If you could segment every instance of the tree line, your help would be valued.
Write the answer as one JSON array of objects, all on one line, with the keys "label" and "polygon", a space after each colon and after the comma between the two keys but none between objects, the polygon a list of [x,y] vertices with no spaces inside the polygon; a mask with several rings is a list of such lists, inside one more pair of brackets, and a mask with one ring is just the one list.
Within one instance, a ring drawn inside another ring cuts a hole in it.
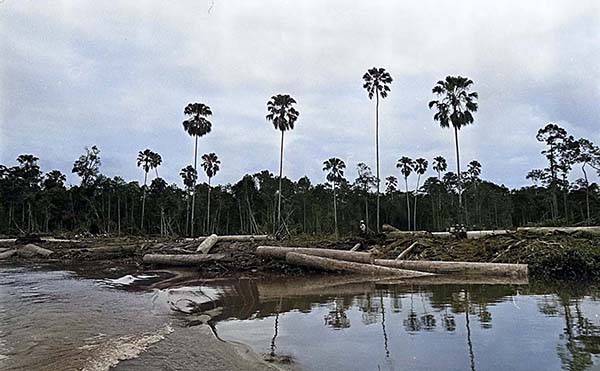
[{"label": "tree line", "polygon": [[[433,118],[443,128],[453,128],[456,157],[456,172],[448,171],[447,160],[440,155],[432,159],[400,157],[396,165],[398,173],[385,177],[385,191],[381,191],[379,155],[379,104],[391,91],[392,76],[383,68],[372,67],[363,76],[363,86],[370,100],[375,99],[375,175],[366,163],[356,164],[358,177],[352,181],[345,178],[346,163],[336,156],[322,162],[327,184],[314,184],[305,176],[294,182],[283,175],[284,133],[295,128],[300,115],[296,100],[288,94],[273,95],[267,103],[266,120],[281,132],[279,177],[267,171],[245,175],[236,184],[211,186],[211,180],[220,171],[221,162],[213,151],[200,156],[207,182],[198,184],[198,140],[212,131],[212,109],[204,103],[189,103],[184,109],[183,129],[194,139],[193,163],[182,168],[180,174],[184,187],[165,183],[157,171],[162,162],[161,155],[149,149],[139,151],[137,165],[144,173],[144,183],[128,182],[121,177],[106,178],[100,171],[101,163],[100,150],[95,146],[88,148],[74,163],[72,171],[82,179],[79,185],[66,186],[66,175],[57,170],[42,174],[36,156],[29,154],[20,155],[15,166],[0,165],[0,233],[8,234],[58,231],[118,234],[149,234],[195,236],[199,234],[270,233],[279,235],[297,233],[349,233],[362,220],[376,233],[385,222],[407,230],[444,230],[455,224],[465,224],[469,228],[499,228],[536,224],[590,224],[598,221],[599,207],[598,184],[589,182],[587,170],[600,171],[600,149],[587,138],[576,139],[555,123],[548,124],[537,133],[537,139],[548,146],[542,153],[548,160],[547,168],[533,170],[526,175],[535,185],[515,190],[481,179],[482,164],[472,159],[465,171],[461,171],[459,132],[464,126],[475,123],[473,114],[478,110],[478,93],[472,91],[473,81],[463,76],[449,76],[437,82],[432,89],[434,97],[427,106],[435,112]],[[580,166],[584,177],[573,182],[569,181],[573,166]],[[430,163],[437,176],[425,178]],[[149,175],[153,169],[155,175],[148,185]],[[563,201],[559,211],[559,195]],[[196,199],[200,193],[206,198]]]}]

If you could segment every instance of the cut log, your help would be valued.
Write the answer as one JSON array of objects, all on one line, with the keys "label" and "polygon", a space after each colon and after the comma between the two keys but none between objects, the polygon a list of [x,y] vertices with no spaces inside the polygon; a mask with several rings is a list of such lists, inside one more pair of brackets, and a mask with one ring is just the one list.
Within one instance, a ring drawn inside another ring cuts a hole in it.
[{"label": "cut log", "polygon": [[389,224],[383,224],[382,226],[382,230],[384,233],[389,232],[401,231],[399,229]]},{"label": "cut log", "polygon": [[211,235],[205,239],[203,241],[198,247],[196,250],[197,253],[208,254],[212,247],[217,243],[219,239],[217,235],[213,234]]},{"label": "cut log", "polygon": [[363,274],[367,274],[381,276],[392,276],[408,278],[430,276],[434,274],[422,272],[402,269],[391,268],[375,265],[352,262],[298,253],[292,252],[286,253],[286,262],[289,264],[315,268],[328,271],[339,271]]},{"label": "cut log", "polygon": [[413,236],[430,236],[431,234],[430,232],[424,231],[393,231],[391,232],[387,232],[385,233],[387,237],[396,238],[401,238]]},{"label": "cut log", "polygon": [[11,258],[11,257],[17,253],[17,250],[7,250],[9,251],[5,251],[1,253],[0,254],[0,260],[3,260]]},{"label": "cut log", "polygon": [[374,264],[386,267],[417,270],[427,272],[441,274],[474,275],[506,276],[521,277],[527,277],[528,273],[528,266],[524,264],[483,263],[475,262],[428,261],[395,260],[387,259],[375,259]]},{"label": "cut log", "polygon": [[361,246],[361,243],[358,243],[348,251],[354,252],[358,250]]},{"label": "cut log", "polygon": [[263,246],[259,246],[256,251],[257,255],[275,258],[285,259],[287,254],[291,252],[323,257],[353,262],[366,263],[372,263],[373,259],[374,259],[372,253],[362,252],[354,252],[343,250],[313,248],[291,247]]},{"label": "cut log", "polygon": [[53,251],[48,249],[42,248],[36,245],[32,244],[27,244],[27,245],[20,247],[17,251],[18,255],[25,258],[31,258],[37,256],[43,257],[47,257],[54,253],[53,252]]},{"label": "cut log", "polygon": [[[224,236],[218,236],[218,241],[242,242],[246,242],[259,241],[269,240],[269,235],[226,235]],[[210,237],[211,236],[202,236],[204,237],[190,238],[186,238],[185,241],[190,241],[201,242]]]},{"label": "cut log", "polygon": [[418,241],[415,241],[407,248],[400,253],[396,258],[396,260],[400,260],[407,256],[418,243]]},{"label": "cut log", "polygon": [[195,266],[207,262],[227,260],[227,256],[223,254],[183,254],[179,255],[157,254],[147,254],[143,256],[143,262],[147,264],[176,266]]}]

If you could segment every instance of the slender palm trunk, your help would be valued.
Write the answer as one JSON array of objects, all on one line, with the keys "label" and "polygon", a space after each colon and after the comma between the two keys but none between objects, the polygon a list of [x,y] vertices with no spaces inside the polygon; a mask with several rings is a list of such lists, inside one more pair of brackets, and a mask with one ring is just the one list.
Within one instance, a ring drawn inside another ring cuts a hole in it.
[{"label": "slender palm trunk", "polygon": [[405,182],[406,194],[407,214],[407,230],[410,231],[411,227],[411,219],[410,207],[409,194],[407,178],[409,177],[405,176]]},{"label": "slender palm trunk", "polygon": [[[196,185],[196,180],[194,180],[192,192],[192,200],[191,217],[190,236],[194,238],[194,223],[195,207]],[[194,169],[196,172],[197,164],[197,151],[198,137],[196,134],[195,139],[194,160]]]},{"label": "slender palm trunk", "polygon": [[141,216],[140,229],[143,233],[144,223],[145,203],[146,197],[146,189],[147,177],[148,173],[146,170],[145,174],[144,183],[144,188],[142,204]]},{"label": "slender palm trunk", "polygon": [[459,219],[462,223],[462,182],[460,166],[459,144],[458,135],[458,129],[456,126],[454,128],[456,153],[457,169],[458,183],[458,187],[459,209]]},{"label": "slender palm trunk", "polygon": [[278,229],[281,223],[281,209],[282,187],[282,178],[283,158],[284,136],[284,130],[281,130],[281,135],[280,156],[279,178],[278,204],[277,223],[278,227]]},{"label": "slender palm trunk", "polygon": [[210,219],[210,213],[211,185],[211,179],[209,176],[208,181],[208,191],[207,210],[207,217],[206,228],[207,234],[210,234],[211,232]]},{"label": "slender palm trunk", "polygon": [[337,209],[336,190],[336,186],[335,182],[332,182],[333,186],[334,204],[334,223],[335,233],[336,239],[338,236],[338,232],[337,213]]},{"label": "slender palm trunk", "polygon": [[586,224],[590,222],[590,214],[589,195],[589,184],[586,170],[585,169],[585,162],[582,167],[582,169],[584,176],[586,188],[586,209],[587,215]]},{"label": "slender palm trunk", "polygon": [[368,194],[366,194],[365,197],[365,219],[367,230],[369,229],[369,218],[368,201]]},{"label": "slender palm trunk", "polygon": [[376,217],[377,227],[376,229],[379,234],[380,230],[380,174],[379,151],[379,139],[378,118],[379,98],[379,94],[380,93],[376,92],[376,168],[377,196],[376,207],[377,211],[376,212],[377,216]]},{"label": "slender palm trunk", "polygon": [[416,231],[417,229],[417,203],[418,193],[420,178],[420,174],[418,174],[415,192],[414,201],[414,208],[413,213],[414,211],[413,224],[413,230]]}]

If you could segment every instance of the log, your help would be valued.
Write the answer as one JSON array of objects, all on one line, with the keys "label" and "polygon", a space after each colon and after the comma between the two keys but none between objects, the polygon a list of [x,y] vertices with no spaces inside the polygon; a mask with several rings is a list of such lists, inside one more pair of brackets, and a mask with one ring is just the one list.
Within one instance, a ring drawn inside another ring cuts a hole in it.
[{"label": "log", "polygon": [[600,233],[600,226],[585,226],[583,227],[521,227],[517,228],[517,231],[524,231],[533,233],[544,234],[548,234],[556,232],[572,233],[577,232],[585,232],[596,235]]},{"label": "log", "polygon": [[401,260],[411,252],[414,247],[418,244],[418,241],[414,241],[409,247],[404,250],[397,256],[395,260]]},{"label": "log", "polygon": [[0,254],[0,260],[3,260],[11,258],[11,257],[17,253],[17,250],[7,250],[9,251],[5,251],[1,253]]},{"label": "log", "polygon": [[27,244],[27,245],[20,247],[17,251],[18,255],[25,258],[31,258],[36,256],[47,257],[54,253],[53,252],[53,251],[48,249],[42,248],[36,245],[32,244]]},{"label": "log", "polygon": [[328,271],[340,271],[353,273],[366,274],[381,276],[393,276],[406,278],[430,276],[434,274],[402,269],[391,268],[375,265],[352,262],[304,254],[293,252],[286,253],[286,262],[289,264],[302,266],[320,269]]},{"label": "log", "polygon": [[348,251],[354,252],[358,250],[361,246],[361,243],[358,243]]},{"label": "log", "polygon": [[211,235],[205,239],[203,241],[198,247],[196,250],[196,253],[208,254],[209,252],[212,248],[218,241],[218,236],[215,234]]},{"label": "log", "polygon": [[[224,236],[218,236],[218,241],[242,242],[247,242],[260,241],[269,240],[269,235],[226,235]],[[202,236],[204,237],[190,238],[186,238],[185,241],[190,241],[201,242],[210,237],[211,236]]]},{"label": "log", "polygon": [[386,267],[417,270],[425,272],[440,274],[476,275],[524,277],[528,277],[528,266],[524,264],[483,263],[475,262],[428,261],[394,260],[388,259],[375,259],[374,264]]},{"label": "log", "polygon": [[159,254],[147,254],[143,256],[143,262],[147,264],[176,266],[195,266],[207,262],[226,260],[227,256],[223,254],[183,254],[179,255]]},{"label": "log", "polygon": [[389,232],[393,232],[400,231],[399,229],[389,224],[383,224],[382,226],[382,230],[384,233]]},{"label": "log", "polygon": [[366,252],[354,252],[343,250],[313,248],[291,247],[263,246],[259,246],[256,250],[257,255],[262,256],[285,259],[287,254],[291,252],[310,255],[336,259],[341,260],[362,263],[372,263],[373,259],[373,254]]}]

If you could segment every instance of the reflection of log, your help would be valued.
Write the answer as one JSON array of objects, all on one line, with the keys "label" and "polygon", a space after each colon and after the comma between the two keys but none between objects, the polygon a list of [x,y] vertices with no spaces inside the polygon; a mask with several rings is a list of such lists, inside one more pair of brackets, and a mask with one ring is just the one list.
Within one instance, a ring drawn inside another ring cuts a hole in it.
[{"label": "reflection of log", "polygon": [[416,277],[429,276],[433,274],[422,272],[400,269],[391,268],[368,264],[345,261],[304,254],[289,252],[286,256],[286,262],[293,265],[298,265],[307,267],[316,268],[328,271],[340,271],[364,274],[368,274],[382,276],[398,276],[407,278]]},{"label": "reflection of log", "polygon": [[218,237],[216,234],[212,234],[212,235],[203,240],[203,241],[198,247],[196,250],[197,253],[208,254],[211,249],[218,241]]},{"label": "reflection of log", "polygon": [[426,272],[445,274],[507,276],[514,276],[527,277],[528,273],[528,266],[524,264],[480,263],[476,262],[462,262],[440,261],[419,261],[403,260],[375,259],[374,263],[381,266],[404,269],[420,270]]},{"label": "reflection of log", "polygon": [[376,285],[402,285],[406,284],[415,285],[498,285],[524,285],[529,283],[528,278],[526,277],[513,277],[491,276],[477,276],[473,275],[469,276],[451,275],[437,275],[433,277],[412,278],[409,282],[401,279],[385,279],[375,281]]},{"label": "reflection of log", "polygon": [[17,254],[22,257],[27,258],[31,258],[35,256],[49,257],[52,253],[53,255],[53,251],[48,249],[42,248],[36,245],[32,244],[28,244],[22,247],[21,247],[17,250]]},{"label": "reflection of log", "polygon": [[256,251],[257,255],[283,259],[286,258],[286,254],[291,252],[329,258],[362,263],[372,263],[373,258],[371,253],[363,252],[354,252],[343,250],[312,248],[290,247],[264,246],[259,246]]},{"label": "reflection of log", "polygon": [[10,258],[17,253],[17,250],[7,250],[9,251],[4,251],[1,253],[0,254],[0,260],[8,259]]},{"label": "reflection of log", "polygon": [[147,264],[179,266],[195,266],[202,263],[222,260],[226,260],[226,255],[222,254],[195,254],[179,255],[157,254],[147,254],[143,256],[143,262]]}]

